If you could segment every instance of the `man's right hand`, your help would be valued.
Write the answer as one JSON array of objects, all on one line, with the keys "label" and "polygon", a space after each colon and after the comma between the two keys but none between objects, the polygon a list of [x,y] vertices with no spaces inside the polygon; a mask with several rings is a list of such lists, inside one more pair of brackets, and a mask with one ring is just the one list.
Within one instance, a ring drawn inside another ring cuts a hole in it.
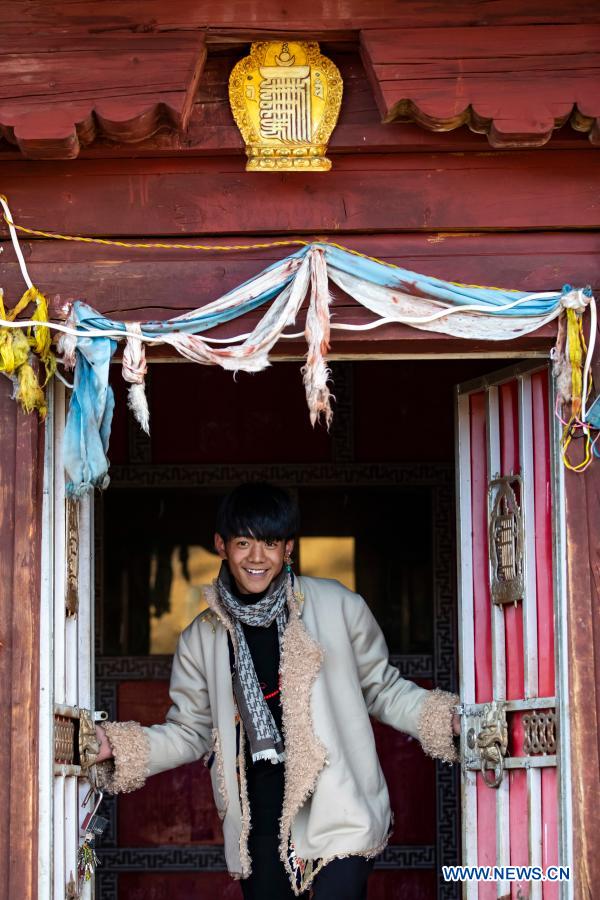
[{"label": "man's right hand", "polygon": [[96,736],[100,744],[100,749],[95,763],[99,763],[111,758],[113,755],[112,750],[104,729],[100,725],[96,725]]}]

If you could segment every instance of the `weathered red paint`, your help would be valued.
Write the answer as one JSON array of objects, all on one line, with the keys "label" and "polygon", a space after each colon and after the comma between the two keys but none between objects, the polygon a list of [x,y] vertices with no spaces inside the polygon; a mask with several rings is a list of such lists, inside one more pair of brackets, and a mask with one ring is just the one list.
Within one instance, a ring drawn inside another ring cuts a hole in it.
[{"label": "weathered red paint", "polygon": [[[244,171],[244,159],[228,157],[195,159],[93,160],[48,163],[36,168],[34,180],[31,164],[15,161],[3,169],[3,193],[8,196],[16,222],[34,228],[89,236],[158,237],[185,237],[250,234],[277,236],[294,232],[313,236],[375,231],[384,233],[578,229],[593,228],[597,225],[597,164],[595,154],[563,149],[534,155],[528,150],[497,153],[451,154],[417,153],[341,156],[327,175],[291,173],[258,174]],[[57,229],[57,213],[60,209],[61,228]]]},{"label": "weathered red paint", "polygon": [[[468,0],[460,3],[345,0],[328,5],[326,22],[320,0],[289,9],[276,0],[238,0],[225,4],[127,0],[105,8],[90,0],[54,1],[42,4],[8,4],[3,12],[4,45],[26,55],[36,48],[36,62],[49,74],[53,64],[62,84],[48,85],[42,116],[15,124],[27,152],[57,154],[91,138],[89,109],[98,111],[92,127],[119,138],[119,144],[95,140],[84,152],[89,158],[65,163],[15,162],[16,146],[2,143],[3,183],[18,221],[52,230],[147,240],[211,238],[234,243],[287,236],[328,237],[412,269],[448,279],[536,290],[559,288],[563,282],[600,284],[595,154],[586,137],[563,128],[543,151],[480,154],[486,137],[465,131],[432,135],[413,124],[381,124],[356,54],[361,30],[365,47],[376,38],[367,31],[386,29],[390,52],[392,28],[445,48],[469,68],[468,54],[449,39],[461,29],[470,41],[516,26],[525,38],[530,26],[548,50],[556,35],[580,34],[583,44],[597,32],[597,4]],[[225,88],[232,57],[245,53],[250,40],[283,31],[325,41],[323,49],[343,65],[346,91],[340,124],[331,141],[335,169],[326,177],[246,175],[241,139],[231,120]],[[124,319],[164,318],[209,302],[288,251],[284,249],[222,256],[178,251],[128,251],[26,239],[25,252],[36,282],[50,297],[84,298],[103,312]],[[600,829],[597,657],[600,644],[599,593],[600,506],[597,463],[586,475],[566,477],[570,660],[576,896],[586,897],[600,881],[600,860],[593,840]],[[11,896],[34,896],[35,784],[21,778],[22,770],[35,771],[35,692],[28,674],[11,700],[11,749],[5,744],[0,792],[11,805],[10,860],[1,846],[0,882]],[[33,425],[3,417],[1,535],[3,573],[16,571],[12,547],[40,539],[34,520],[40,509],[29,498],[39,456],[33,446]],[[554,694],[548,446],[539,437],[547,432],[545,386],[534,377],[534,452],[540,693]],[[39,557],[29,557],[12,589],[21,606],[3,606],[0,663],[12,679],[23,659],[38,660],[33,586],[39,575]],[[399,327],[343,337],[334,333],[333,352],[380,353],[490,350],[481,341],[466,344]],[[101,94],[135,66],[134,55],[151,45],[168,58],[150,100],[134,90],[138,73],[118,97]],[[542,773],[545,863],[556,861],[556,776],[550,768]],[[523,110],[523,98],[507,95],[507,115],[491,116],[498,131],[537,140],[548,128],[548,112],[515,129],[510,110]],[[11,250],[5,245],[2,282],[11,303],[23,290]],[[67,99],[64,64],[80,42],[79,69],[72,72],[77,93],[68,98],[67,116],[50,103]],[[582,53],[575,61],[561,50],[546,60],[572,94],[572,83],[560,67],[588,62]],[[188,105],[200,67],[196,50],[208,25],[209,54],[193,109]],[[551,327],[542,335],[492,349],[548,350],[554,332]],[[338,294],[333,305],[339,321],[364,321],[364,312]],[[391,86],[390,103],[396,103],[404,74],[396,65],[393,72],[377,72]],[[164,130],[138,144],[125,143],[182,120],[190,113],[187,134]],[[94,64],[105,82],[94,98],[84,77]],[[446,84],[436,116],[445,116],[453,72],[438,70]],[[462,79],[478,102],[484,91],[468,72]],[[500,52],[482,59],[496,81]],[[384,895],[385,873],[378,873],[373,895]],[[13,533],[15,503],[24,531]],[[291,343],[282,352],[300,354],[305,347]],[[19,472],[10,448],[19,440]],[[3,78],[4,91],[15,93],[15,82]],[[155,102],[169,88],[165,110]],[[596,76],[591,69],[582,84],[586,89]],[[11,759],[15,784],[8,798]],[[552,90],[538,95],[552,106]],[[236,333],[233,322],[219,336]]]},{"label": "weathered red paint", "polygon": [[37,889],[37,860],[39,664],[39,623],[41,482],[43,455],[43,431],[36,416],[26,416],[11,397],[12,384],[3,377],[0,381],[0,564],[1,579],[0,602],[0,713],[2,724],[0,731],[0,807],[3,811],[4,823],[0,831],[0,897],[35,897]]},{"label": "weathered red paint", "polygon": [[[538,662],[538,696],[555,696],[557,689],[555,678],[555,646],[552,530],[552,476],[550,458],[550,415],[548,389],[548,380],[543,372],[532,376],[532,416],[533,432],[536,574]],[[541,772],[542,816],[545,827],[542,837],[542,863],[545,867],[565,863],[558,857],[558,794],[557,771],[548,767]],[[545,884],[545,896],[552,900],[558,897],[559,890],[556,884]]]},{"label": "weathered red paint", "polygon": [[[597,836],[600,831],[600,689],[597,674],[600,639],[600,499],[600,472],[597,461],[586,473],[580,475],[567,471],[565,475],[566,507],[567,583],[569,638],[569,679],[573,796],[574,877],[579,897],[592,896],[600,880],[600,855],[597,851]],[[597,361],[593,371],[595,383],[600,385],[600,366]]]},{"label": "weathered red paint", "polygon": [[554,129],[573,119],[579,130],[589,131],[592,143],[599,142],[598,119],[600,108],[597,87],[589,76],[589,70],[597,67],[600,56],[600,26],[579,25],[535,25],[438,28],[406,28],[366,29],[361,32],[362,57],[382,115],[387,122],[412,120],[434,130],[450,130],[466,123],[472,130],[486,133],[493,147],[543,146],[550,138]]},{"label": "weathered red paint", "polygon": [[[63,302],[81,297],[107,316],[119,319],[162,319],[181,314],[208,303],[251,278],[267,266],[294,250],[294,246],[244,252],[210,253],[169,249],[175,239],[166,239],[167,250],[142,250],[24,238],[22,242],[28,267],[35,284],[48,296],[56,315]],[[448,280],[530,290],[559,290],[564,283],[600,285],[600,258],[597,235],[590,233],[549,232],[527,234],[474,232],[465,234],[449,232],[384,234],[317,235],[313,237],[339,241],[346,246],[404,268]],[[26,288],[5,231],[2,258],[3,286],[7,303],[12,306]],[[241,238],[220,237],[217,243],[228,246],[265,240],[252,232]],[[31,179],[26,204],[34,221],[37,210],[35,179]],[[334,307],[357,305],[341,292],[334,290]],[[416,340],[423,339],[423,332],[410,331]],[[367,332],[363,338],[375,337]]]},{"label": "weathered red paint", "polygon": [[[499,407],[500,474],[504,476],[521,471],[519,444],[520,433],[518,383],[514,379],[498,387]],[[527,797],[527,776],[525,770],[513,770],[508,773],[509,791],[510,863],[516,865],[526,865],[530,862],[528,834],[529,816]],[[517,605],[509,604],[503,607],[505,639],[506,685],[506,699],[519,699],[524,697],[524,658],[523,607],[521,602]],[[508,717],[509,721],[511,755],[522,755],[522,714],[514,713]],[[518,884],[511,884],[511,896],[517,897]]]},{"label": "weathered red paint", "polygon": [[472,504],[471,508],[473,537],[473,595],[474,617],[474,642],[476,647],[482,650],[475,655],[475,702],[480,703],[491,700],[493,695],[491,641],[491,630],[487,538],[487,493],[488,479],[486,417],[485,394],[481,391],[470,398],[471,416],[471,486]]},{"label": "weathered red paint", "polygon": [[[475,702],[480,703],[491,700],[493,696],[492,665],[492,645],[489,580],[488,543],[487,538],[488,506],[487,495],[488,481],[486,417],[486,399],[484,391],[470,397],[471,445],[471,506],[473,541],[472,548],[474,630],[475,660]],[[477,825],[478,865],[496,865],[496,803],[495,792],[483,786],[482,777],[478,772],[477,777]],[[490,900],[495,895],[491,885],[481,884],[480,889],[480,900]]]}]

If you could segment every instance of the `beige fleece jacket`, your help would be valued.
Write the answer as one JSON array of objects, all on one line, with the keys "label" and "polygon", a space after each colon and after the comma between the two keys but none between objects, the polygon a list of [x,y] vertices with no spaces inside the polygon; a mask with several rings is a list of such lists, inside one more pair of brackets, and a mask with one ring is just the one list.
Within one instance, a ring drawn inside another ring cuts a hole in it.
[{"label": "beige fleece jacket", "polygon": [[[402,678],[390,663],[383,634],[364,600],[336,581],[304,577],[296,579],[296,590],[282,644],[280,670],[284,737],[286,749],[285,795],[281,821],[280,852],[296,894],[307,889],[320,868],[333,858],[349,855],[376,856],[387,844],[391,816],[389,795],[376,751],[370,716],[420,740],[426,753],[449,762],[456,760],[451,724],[452,710],[459,697],[444,692],[426,690]],[[164,724],[143,728],[136,723],[110,723],[105,726],[115,759],[98,767],[106,790],[114,792],[136,790],[151,775],[215,753],[211,774],[215,802],[223,822],[226,861],[232,876],[244,878],[252,872],[248,844],[250,818],[244,770],[243,728],[240,757],[236,759],[236,711],[231,679],[227,634],[232,627],[213,587],[205,590],[210,609],[199,616],[181,634],[173,663],[170,691],[172,703]]]}]

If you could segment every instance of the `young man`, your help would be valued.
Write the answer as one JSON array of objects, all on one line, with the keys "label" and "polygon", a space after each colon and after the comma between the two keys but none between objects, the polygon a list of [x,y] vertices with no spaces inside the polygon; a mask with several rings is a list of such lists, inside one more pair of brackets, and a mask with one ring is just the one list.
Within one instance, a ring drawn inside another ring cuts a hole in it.
[{"label": "young man", "polygon": [[100,778],[107,791],[132,791],[142,786],[148,776],[206,756],[209,765],[216,805],[222,818],[226,859],[230,874],[240,879],[245,900],[286,900],[312,888],[314,900],[364,900],[373,858],[385,848],[391,825],[390,799],[376,752],[370,716],[418,738],[427,753],[450,762],[457,758],[452,735],[458,732],[457,697],[437,690],[427,691],[403,679],[390,663],[383,635],[364,600],[334,580],[294,576],[290,565],[297,525],[296,509],[287,492],[267,484],[243,484],[225,497],[218,514],[214,544],[222,562],[219,578],[205,591],[208,607],[181,635],[174,661],[170,688],[172,703],[164,724],[147,728],[134,723],[109,723],[98,729]]}]

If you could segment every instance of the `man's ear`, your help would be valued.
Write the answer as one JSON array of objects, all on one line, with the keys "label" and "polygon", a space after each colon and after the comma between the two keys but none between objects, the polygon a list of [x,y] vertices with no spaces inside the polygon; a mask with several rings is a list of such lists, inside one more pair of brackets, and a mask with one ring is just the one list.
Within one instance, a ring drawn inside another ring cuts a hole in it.
[{"label": "man's ear", "polygon": [[225,542],[223,538],[219,533],[215,533],[214,538],[214,543],[215,549],[217,553],[222,560],[227,558],[226,546]]}]

